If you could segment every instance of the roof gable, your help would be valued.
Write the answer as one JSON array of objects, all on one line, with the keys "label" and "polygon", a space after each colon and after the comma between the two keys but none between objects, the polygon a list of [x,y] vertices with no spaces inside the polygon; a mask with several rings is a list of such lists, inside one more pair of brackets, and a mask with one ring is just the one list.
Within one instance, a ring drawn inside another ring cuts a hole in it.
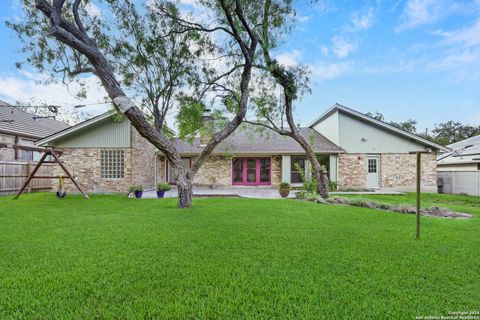
[{"label": "roof gable", "polygon": [[313,128],[313,127],[320,123],[334,113],[338,111],[340,113],[359,120],[369,125],[377,127],[388,132],[396,135],[405,139],[411,140],[430,148],[435,150],[448,151],[449,148],[433,142],[419,136],[406,131],[379,120],[370,117],[360,112],[337,103],[321,115],[308,126]]}]

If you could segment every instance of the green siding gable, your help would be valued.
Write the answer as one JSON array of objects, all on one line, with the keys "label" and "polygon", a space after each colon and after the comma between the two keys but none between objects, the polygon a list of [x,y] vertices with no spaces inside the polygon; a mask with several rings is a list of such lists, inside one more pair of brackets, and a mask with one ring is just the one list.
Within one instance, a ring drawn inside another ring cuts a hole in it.
[{"label": "green siding gable", "polygon": [[131,128],[129,120],[124,120],[121,122],[116,122],[110,117],[100,122],[77,131],[69,135],[50,142],[49,145],[61,148],[79,148],[83,147],[85,148],[89,147],[96,148],[114,148],[131,147]]},{"label": "green siding gable", "polygon": [[426,146],[414,140],[407,137],[401,136],[385,129],[353,117],[340,111],[339,116],[339,145],[345,149],[348,153],[407,153],[411,151],[424,151]]}]

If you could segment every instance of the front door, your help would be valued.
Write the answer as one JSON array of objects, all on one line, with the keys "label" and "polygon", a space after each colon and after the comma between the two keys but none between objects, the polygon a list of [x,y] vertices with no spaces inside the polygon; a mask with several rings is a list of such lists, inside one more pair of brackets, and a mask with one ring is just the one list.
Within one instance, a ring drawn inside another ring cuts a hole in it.
[{"label": "front door", "polygon": [[235,158],[232,162],[232,185],[270,185],[271,181],[271,158]]},{"label": "front door", "polygon": [[378,156],[367,156],[366,159],[366,187],[369,189],[377,189],[379,188],[379,184],[380,160]]}]

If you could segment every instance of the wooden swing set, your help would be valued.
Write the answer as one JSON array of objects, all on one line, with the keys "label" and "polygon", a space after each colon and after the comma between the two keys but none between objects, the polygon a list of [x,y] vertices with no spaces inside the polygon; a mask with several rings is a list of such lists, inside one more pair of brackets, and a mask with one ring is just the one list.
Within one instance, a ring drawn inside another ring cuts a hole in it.
[{"label": "wooden swing set", "polygon": [[[74,178],[70,172],[60,159],[61,152],[57,151],[52,148],[41,148],[17,145],[13,145],[14,150],[23,150],[32,151],[43,152],[42,156],[33,169],[22,186],[19,191],[13,199],[18,199],[33,178],[40,179],[58,179],[63,180],[63,178],[70,179],[76,187],[82,194],[88,200],[88,196],[83,190]],[[35,176],[36,173],[39,169],[44,163],[48,163],[57,164],[62,168],[66,175],[66,176],[39,175]],[[52,156],[53,160],[46,160],[48,156]]]}]

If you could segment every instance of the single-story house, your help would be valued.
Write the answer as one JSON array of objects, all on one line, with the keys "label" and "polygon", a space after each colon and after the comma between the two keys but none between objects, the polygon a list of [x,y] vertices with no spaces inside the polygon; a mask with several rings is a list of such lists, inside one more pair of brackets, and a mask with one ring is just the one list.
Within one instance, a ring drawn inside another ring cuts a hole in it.
[{"label": "single-story house", "polygon": [[[415,190],[415,156],[408,152],[431,150],[431,154],[424,154],[422,165],[422,186],[425,191],[436,191],[437,174],[436,167],[436,153],[449,150],[442,146],[367,116],[350,108],[336,104],[311,123],[309,127],[301,128],[301,132],[312,145],[322,165],[327,169],[330,180],[336,181],[340,189],[367,189],[390,188],[400,190]],[[141,184],[148,188],[161,181],[175,183],[175,175],[164,156],[145,140],[127,120],[117,122],[110,113],[106,113],[56,133],[39,141],[38,145],[63,149],[62,158],[85,189],[91,192],[125,192],[131,184]],[[308,175],[310,170],[304,151],[293,139],[279,135],[271,131],[260,130],[250,125],[244,125],[219,145],[197,173],[194,181],[195,185],[210,185],[214,180],[217,185],[228,187],[276,187],[281,181],[301,185],[301,175],[298,171],[298,167]],[[198,137],[190,141],[172,140],[187,165],[191,165],[204,146],[205,138]]]},{"label": "single-story house", "polygon": [[40,139],[59,131],[69,127],[66,123],[49,118],[38,117],[37,115],[26,112],[7,103],[0,100],[0,161],[34,161],[39,160],[41,154],[36,151],[18,149],[14,149],[12,145],[25,146],[34,146],[35,142]]},{"label": "single-story house", "polygon": [[451,151],[440,154],[437,159],[437,165],[438,175],[443,185],[443,192],[457,194],[463,193],[476,196],[480,196],[480,134],[473,137],[448,145]]}]

